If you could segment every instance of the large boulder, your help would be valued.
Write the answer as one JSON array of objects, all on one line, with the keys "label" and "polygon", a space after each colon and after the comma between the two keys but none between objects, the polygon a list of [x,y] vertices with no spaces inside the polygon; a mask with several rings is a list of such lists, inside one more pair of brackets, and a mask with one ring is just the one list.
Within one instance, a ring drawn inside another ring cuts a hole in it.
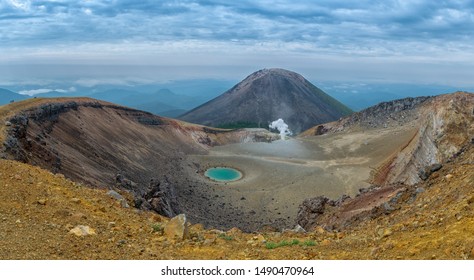
[{"label": "large boulder", "polygon": [[188,237],[189,233],[187,222],[187,219],[185,214],[180,214],[171,219],[165,226],[164,229],[164,235],[168,237],[169,238],[175,239],[182,240]]}]

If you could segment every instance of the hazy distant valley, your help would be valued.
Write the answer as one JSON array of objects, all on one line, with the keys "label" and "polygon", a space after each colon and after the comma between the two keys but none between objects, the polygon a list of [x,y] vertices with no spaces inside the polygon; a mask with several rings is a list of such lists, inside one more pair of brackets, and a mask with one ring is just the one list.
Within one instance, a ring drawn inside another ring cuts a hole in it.
[{"label": "hazy distant valley", "polygon": [[[234,85],[238,80],[210,80],[181,80],[160,84],[138,85],[96,85],[87,87],[78,85],[73,81],[69,83],[55,83],[48,85],[0,85],[0,105],[8,104],[12,100],[18,101],[33,97],[77,97],[86,96],[96,99],[102,100],[168,117],[176,117],[216,97]],[[361,110],[378,103],[406,97],[427,96],[453,92],[460,90],[474,91],[474,88],[434,85],[412,84],[403,84],[376,82],[334,82],[326,81],[322,82],[312,81],[327,93],[355,111]],[[31,96],[25,93],[31,94],[38,91],[43,93],[38,93]]]},{"label": "hazy distant valley", "polygon": [[[232,82],[228,81],[206,80],[182,80],[184,81],[170,82],[165,84],[139,85],[99,85],[87,87],[77,85],[73,86],[69,84],[54,84],[46,86],[34,86],[4,87],[0,86],[0,105],[7,104],[12,100],[19,101],[34,97],[41,98],[64,97],[88,97],[106,101],[164,116],[176,117],[189,110],[217,96],[231,86]],[[12,90],[4,89],[8,88]]]}]

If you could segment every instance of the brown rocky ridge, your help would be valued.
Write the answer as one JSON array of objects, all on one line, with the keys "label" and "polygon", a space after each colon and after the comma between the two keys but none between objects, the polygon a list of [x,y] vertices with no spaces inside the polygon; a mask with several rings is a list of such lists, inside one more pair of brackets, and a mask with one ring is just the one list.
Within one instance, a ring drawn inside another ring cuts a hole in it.
[{"label": "brown rocky ridge", "polygon": [[356,222],[373,211],[393,211],[392,203],[396,203],[407,192],[418,192],[417,184],[425,180],[433,173],[441,169],[444,163],[451,161],[474,143],[474,95],[470,93],[458,92],[457,93],[432,97],[411,98],[383,103],[335,122],[318,126],[309,130],[302,134],[307,136],[313,134],[352,133],[361,129],[365,131],[398,127],[411,127],[416,126],[416,130],[410,140],[382,162],[378,167],[374,167],[370,180],[372,186],[368,189],[361,189],[357,197],[350,199],[344,196],[336,202],[324,197],[319,197],[306,200],[300,207],[297,220],[305,229],[317,225],[325,225],[331,228],[343,228],[352,222]]},{"label": "brown rocky ridge", "polygon": [[[148,113],[92,99],[63,99],[33,99],[3,106],[2,113],[6,126],[2,124],[3,158],[15,160],[42,167],[54,173],[60,173],[77,182],[96,187],[129,191],[135,199],[134,204],[139,208],[153,210],[163,215],[172,216],[182,212],[181,207],[192,208],[185,213],[192,213],[197,216],[204,216],[206,220],[212,220],[209,215],[218,209],[220,205],[214,204],[215,210],[210,210],[214,205],[208,206],[209,189],[194,187],[186,174],[196,174],[196,164],[186,161],[187,153],[205,154],[210,147],[235,142],[270,141],[279,137],[263,129],[243,129],[235,131],[210,128],[152,115]],[[227,220],[223,215],[222,220]]]},{"label": "brown rocky ridge", "polygon": [[[0,160],[0,238],[0,259],[474,259],[474,197],[474,151],[471,145],[427,179],[405,191],[391,204],[392,210],[380,208],[356,223],[339,230],[327,230],[319,226],[305,234],[291,231],[275,232],[270,230],[251,233],[244,233],[237,229],[225,231],[205,229],[200,225],[188,225],[188,235],[184,240],[163,233],[170,220],[152,212],[126,207],[117,199],[107,194],[107,190],[89,188],[64,178],[61,174],[53,174],[43,169],[15,161]],[[72,230],[78,226],[89,227],[95,234],[74,234]],[[125,192],[119,192],[130,205],[134,200]]]}]

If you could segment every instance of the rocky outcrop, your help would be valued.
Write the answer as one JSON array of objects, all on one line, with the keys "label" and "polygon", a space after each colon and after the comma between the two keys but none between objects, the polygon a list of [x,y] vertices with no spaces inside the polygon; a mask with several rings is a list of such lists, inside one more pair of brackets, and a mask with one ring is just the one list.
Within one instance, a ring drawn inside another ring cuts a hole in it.
[{"label": "rocky outcrop", "polygon": [[418,133],[412,140],[397,156],[390,166],[390,173],[387,177],[385,183],[403,183],[408,185],[412,185],[424,180],[433,172],[438,170],[444,162],[448,161],[457,156],[470,142],[472,135],[474,135],[474,115],[471,114],[474,107],[474,94],[460,92],[450,95],[443,95],[432,99],[422,107],[417,110],[419,117],[417,124],[419,127]]},{"label": "rocky outcrop", "polygon": [[[28,127],[30,123],[30,113],[23,113],[14,116],[8,121],[10,124],[7,129],[7,134],[0,156],[0,158],[17,160],[23,162],[30,162],[30,159],[34,156],[42,159],[46,168],[54,172],[58,172],[60,170],[61,160],[56,149],[53,147],[47,147],[45,140],[44,142],[45,133],[39,133],[34,136],[32,135],[28,135]],[[44,131],[51,131],[52,122],[54,122],[57,117],[58,112],[64,109],[62,106],[57,106],[52,109],[44,106],[31,112],[32,118],[36,119],[43,115],[47,120],[48,124]]]},{"label": "rocky outcrop", "polygon": [[403,125],[417,117],[416,112],[411,111],[432,98],[424,96],[425,97],[420,97],[412,98],[412,97],[380,103],[380,104],[373,106],[359,112],[353,114],[344,120],[343,126],[348,127],[356,125],[356,124],[367,128],[387,128],[388,126],[399,125]]},{"label": "rocky outcrop", "polygon": [[437,163],[420,170],[418,174],[421,179],[423,180],[427,180],[432,173],[437,171],[442,168],[442,165],[438,163]]},{"label": "rocky outcrop", "polygon": [[[3,143],[3,147],[1,157],[7,159],[12,159],[24,162],[29,162],[31,156],[31,151],[35,151],[45,162],[48,168],[55,172],[60,170],[61,161],[56,150],[51,147],[46,147],[47,143],[43,140],[52,130],[54,125],[58,119],[60,114],[72,110],[77,110],[79,105],[78,102],[72,101],[65,102],[44,104],[29,109],[15,115],[7,121],[9,124],[7,131],[6,141]],[[43,130],[34,136],[27,134],[29,123],[41,122],[43,125]],[[97,108],[101,108],[102,104],[98,102],[84,102],[81,106]]]},{"label": "rocky outcrop", "polygon": [[167,179],[165,178],[162,182],[155,179],[152,179],[147,190],[146,194],[138,199],[137,206],[143,209],[152,210],[164,216],[169,217],[173,217],[179,213],[179,206],[177,202],[177,197],[175,192],[175,188],[171,185]]},{"label": "rocky outcrop", "polygon": [[308,231],[318,223],[318,217],[323,214],[327,206],[334,206],[334,202],[323,196],[313,198],[309,198],[303,201],[303,202],[299,207],[296,220],[296,223]]},{"label": "rocky outcrop", "polygon": [[20,148],[21,143],[19,142],[26,139],[26,128],[28,124],[28,118],[23,115],[19,115],[10,119],[10,120],[6,122],[10,125],[7,126],[7,133],[5,141],[3,144],[2,150],[1,157],[5,159],[9,157],[23,161],[25,160],[27,156],[24,150]]},{"label": "rocky outcrop", "polygon": [[390,129],[394,127],[408,127],[416,131],[409,142],[373,171],[372,181],[375,185],[369,189],[361,189],[359,194],[353,199],[346,199],[334,207],[325,197],[318,197],[305,200],[300,206],[296,222],[303,226],[307,230],[317,225],[333,228],[343,228],[348,224],[379,215],[390,213],[395,210],[399,201],[412,202],[418,194],[424,192],[424,188],[414,186],[429,179],[432,174],[443,170],[443,166],[457,157],[472,144],[472,135],[474,135],[474,93],[458,92],[457,93],[428,98],[409,98],[380,104],[337,122],[321,125],[307,131],[304,135],[318,135],[343,131],[371,129]]},{"label": "rocky outcrop", "polygon": [[384,102],[338,121],[317,126],[304,132],[301,136],[320,135],[342,132],[357,131],[368,129],[388,129],[404,127],[410,127],[418,130],[409,143],[396,154],[386,162],[374,170],[372,182],[378,185],[400,183],[412,185],[426,177],[425,170],[433,165],[440,164],[458,154],[471,140],[474,133],[474,94],[465,92],[456,92],[456,93],[430,97],[407,98],[388,102]]},{"label": "rocky outcrop", "polygon": [[412,98],[407,98],[385,102],[379,104],[368,108],[359,112],[354,113],[349,116],[334,122],[322,124],[311,128],[301,134],[301,136],[321,135],[357,129],[378,129],[402,126],[418,118],[421,114],[416,110],[433,98],[434,97],[420,97]]}]

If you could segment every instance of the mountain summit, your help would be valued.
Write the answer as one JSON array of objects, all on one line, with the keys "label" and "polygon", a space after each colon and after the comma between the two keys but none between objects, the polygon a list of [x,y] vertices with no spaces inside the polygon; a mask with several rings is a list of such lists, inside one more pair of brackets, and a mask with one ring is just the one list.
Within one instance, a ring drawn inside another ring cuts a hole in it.
[{"label": "mountain summit", "polygon": [[312,84],[299,74],[283,69],[262,69],[250,75],[232,88],[216,98],[182,115],[180,119],[190,122],[216,127],[244,123],[266,128],[273,121],[281,118],[288,124],[291,131],[298,133],[318,124],[334,121],[341,117],[350,114],[351,110]]}]

